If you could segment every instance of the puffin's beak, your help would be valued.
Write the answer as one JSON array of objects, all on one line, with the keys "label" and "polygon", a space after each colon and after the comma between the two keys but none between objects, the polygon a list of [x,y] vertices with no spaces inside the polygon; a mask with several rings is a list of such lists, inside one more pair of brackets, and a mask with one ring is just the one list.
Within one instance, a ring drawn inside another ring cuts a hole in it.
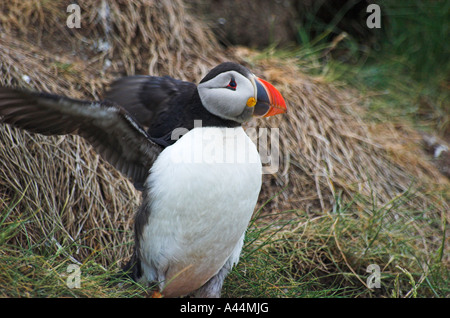
[{"label": "puffin's beak", "polygon": [[254,107],[254,111],[253,115],[256,116],[267,117],[279,114],[286,113],[287,109],[285,101],[280,92],[271,84],[266,81],[259,78],[255,77],[255,82],[257,90],[257,102]]}]

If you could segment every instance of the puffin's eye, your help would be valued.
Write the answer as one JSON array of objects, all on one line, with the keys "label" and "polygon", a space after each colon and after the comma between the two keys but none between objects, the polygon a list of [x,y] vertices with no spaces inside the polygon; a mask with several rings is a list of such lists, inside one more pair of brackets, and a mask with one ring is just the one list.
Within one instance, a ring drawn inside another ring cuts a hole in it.
[{"label": "puffin's eye", "polygon": [[232,90],[236,90],[237,84],[234,78],[232,78],[226,88],[228,88]]}]

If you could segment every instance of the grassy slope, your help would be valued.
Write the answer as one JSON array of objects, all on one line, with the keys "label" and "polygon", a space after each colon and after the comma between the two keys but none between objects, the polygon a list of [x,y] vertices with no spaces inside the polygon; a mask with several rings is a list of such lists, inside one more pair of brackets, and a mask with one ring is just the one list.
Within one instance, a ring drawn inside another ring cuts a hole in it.
[{"label": "grassy slope", "polygon": [[[445,215],[430,218],[427,213],[434,207],[410,209],[404,203],[417,195],[409,191],[396,197],[387,205],[381,205],[371,198],[355,197],[351,203],[337,203],[332,214],[312,219],[304,219],[292,232],[286,231],[279,235],[273,234],[270,230],[259,227],[252,228],[248,236],[266,236],[270,242],[263,242],[264,247],[255,253],[244,253],[244,258],[227,286],[226,292],[234,296],[232,288],[247,291],[247,296],[328,297],[344,296],[359,297],[450,297],[450,271],[448,260],[444,255],[444,248],[448,235],[448,226]],[[328,43],[322,40],[333,26],[323,26],[324,34],[313,40],[302,32],[303,47],[283,52],[268,50],[265,54],[294,59],[307,72],[333,82],[342,82],[344,86],[355,88],[365,96],[367,111],[365,115],[367,121],[375,123],[391,123],[411,125],[417,129],[435,133],[447,139],[450,135],[449,79],[450,63],[447,56],[450,50],[448,41],[442,40],[449,37],[449,2],[439,1],[431,3],[420,1],[384,2],[383,14],[387,15],[390,25],[377,49],[359,51],[358,46],[350,37],[344,38],[338,43]],[[381,268],[381,288],[369,290],[365,285],[370,274],[365,271],[370,264],[379,264]],[[415,221],[426,222],[428,226],[440,229],[440,237],[431,237],[417,226]],[[450,201],[450,189],[444,187],[429,195],[436,195]],[[332,51],[337,51],[335,60],[323,54]],[[323,254],[313,261],[308,250],[314,250],[313,254]],[[411,220],[406,222],[394,218],[399,214]],[[256,244],[250,239],[253,244],[246,247],[253,252]]]},{"label": "grassy slope", "polygon": [[[322,216],[307,217],[299,211],[295,222],[286,217],[266,227],[268,215],[256,218],[249,229],[241,261],[228,278],[224,287],[224,296],[233,297],[417,297],[448,297],[450,293],[449,268],[443,250],[446,227],[445,217],[426,219],[426,210],[406,208],[404,204],[415,193],[403,193],[386,205],[381,205],[371,198],[356,196],[352,202],[341,202],[338,197],[333,212]],[[447,79],[448,64],[443,63],[437,38],[433,41],[438,47],[431,46],[431,51],[417,53],[423,46],[413,52],[401,51],[400,48],[411,48],[411,42],[423,38],[419,31],[434,18],[426,14],[414,29],[409,28],[411,36],[396,37],[402,30],[402,26],[394,24],[390,42],[374,54],[364,55],[350,51],[361,63],[350,65],[331,60],[324,62],[321,54],[330,47],[320,42],[288,52],[276,52],[275,55],[295,57],[312,74],[321,75],[331,81],[340,81],[372,96],[368,105],[368,120],[381,121],[387,120],[410,121],[420,127],[427,127],[445,134],[448,128],[448,91],[442,83]],[[144,287],[138,284],[120,281],[126,288],[110,277],[118,268],[114,263],[105,268],[95,262],[95,256],[102,251],[93,250],[91,256],[81,266],[81,288],[67,288],[67,266],[74,261],[69,257],[77,252],[76,243],[50,246],[38,243],[30,246],[10,245],[16,235],[26,235],[24,224],[36,221],[34,217],[39,211],[23,211],[24,217],[11,223],[5,221],[10,208],[20,200],[20,197],[1,213],[0,226],[0,296],[51,297],[147,297]],[[367,268],[370,264],[381,264],[381,289],[366,289]],[[441,237],[427,237],[414,221],[421,218],[441,233]],[[417,116],[420,100],[427,99],[427,110],[425,116]],[[442,20],[436,19],[430,34],[449,32],[437,27]],[[401,222],[389,216],[397,213],[409,217],[411,222]],[[392,12],[402,19],[409,15],[399,8],[393,8]],[[437,63],[429,63],[425,56],[439,54],[432,59]],[[342,45],[354,47],[353,43],[343,41]],[[448,197],[448,192],[440,194]]]},{"label": "grassy slope", "polygon": [[[411,211],[402,207],[412,193],[406,193],[392,200],[390,205],[380,206],[358,197],[355,202],[343,203],[338,200],[333,213],[312,218],[300,214],[294,219],[284,218],[276,222],[264,222],[268,215],[256,217],[249,228],[241,260],[226,280],[223,293],[225,297],[404,297],[449,297],[449,269],[443,261],[443,240],[437,243],[438,248],[433,250],[417,245],[417,241],[436,240],[428,237],[416,226],[415,219],[423,217],[423,211]],[[97,251],[80,266],[81,288],[68,288],[67,283],[69,278],[68,265],[76,263],[69,255],[75,255],[78,246],[74,243],[61,246],[46,246],[39,243],[29,246],[8,245],[3,243],[23,230],[24,223],[32,221],[30,217],[8,224],[0,222],[0,252],[2,259],[0,266],[0,296],[5,297],[149,297],[146,288],[139,284],[112,277],[119,267],[113,263],[106,268],[94,262]],[[365,271],[370,264],[381,264],[381,288],[369,290],[365,285],[369,274]],[[387,217],[391,212],[407,214],[411,221],[406,223]],[[429,225],[445,230],[444,220],[428,219]],[[358,199],[364,208],[358,207]]]}]

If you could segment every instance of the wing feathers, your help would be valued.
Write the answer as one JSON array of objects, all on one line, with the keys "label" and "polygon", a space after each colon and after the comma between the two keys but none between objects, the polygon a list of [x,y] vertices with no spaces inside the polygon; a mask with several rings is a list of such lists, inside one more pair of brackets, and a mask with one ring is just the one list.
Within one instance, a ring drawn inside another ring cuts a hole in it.
[{"label": "wing feathers", "polygon": [[165,112],[177,102],[177,97],[187,92],[194,91],[196,88],[195,84],[188,82],[175,79],[167,76],[163,77],[137,75],[139,76],[130,76],[121,78],[112,83],[105,95],[105,99],[112,101],[120,105],[125,109],[142,125],[148,128],[153,124],[158,117],[160,113]]},{"label": "wing feathers", "polygon": [[120,171],[132,179],[137,184],[143,184],[150,168],[163,148],[150,140],[148,135],[145,131],[125,110],[110,102],[98,102],[82,101],[45,93],[33,93],[0,86],[0,117],[2,121],[31,132],[49,135],[77,134],[87,139],[98,153]]}]

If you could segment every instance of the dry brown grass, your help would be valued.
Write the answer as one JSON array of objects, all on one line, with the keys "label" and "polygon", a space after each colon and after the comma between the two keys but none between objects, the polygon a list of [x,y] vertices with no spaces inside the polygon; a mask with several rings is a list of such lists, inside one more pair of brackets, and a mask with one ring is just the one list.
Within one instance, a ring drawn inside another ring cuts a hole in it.
[{"label": "dry brown grass", "polygon": [[410,188],[413,181],[417,188],[435,186],[443,188],[449,185],[448,181],[430,162],[422,147],[420,134],[406,123],[400,127],[388,122],[381,124],[367,123],[363,121],[365,109],[361,107],[365,101],[364,97],[348,87],[341,87],[337,84],[330,83],[323,79],[304,75],[294,60],[281,60],[277,58],[263,57],[244,48],[235,50],[235,55],[243,61],[253,62],[260,75],[274,83],[288,99],[289,111],[287,115],[257,121],[258,127],[279,127],[283,157],[280,173],[273,177],[281,188],[288,184],[287,198],[282,196],[274,200],[286,210],[293,206],[309,207],[305,202],[305,196],[315,210],[327,211],[334,203],[334,198],[341,192],[350,197],[357,193],[369,196],[374,193],[381,204],[389,201],[394,197]]},{"label": "dry brown grass", "polygon": [[[257,72],[276,86],[288,100],[289,111],[287,116],[257,121],[258,127],[280,127],[282,158],[280,170],[276,175],[265,176],[261,198],[268,198],[281,191],[265,207],[267,212],[295,210],[289,217],[298,218],[294,226],[277,233],[274,238],[281,241],[267,250],[284,255],[288,259],[287,264],[304,275],[317,270],[326,275],[339,271],[336,267],[344,267],[356,277],[363,275],[368,263],[385,264],[383,271],[394,273],[399,270],[395,265],[402,264],[410,270],[420,272],[436,259],[437,251],[443,246],[443,264],[450,264],[448,243],[443,245],[443,234],[448,239],[448,226],[450,219],[450,182],[431,162],[423,147],[421,135],[407,123],[376,123],[364,121],[365,111],[362,105],[368,100],[350,87],[328,82],[323,78],[304,75],[295,60],[282,60],[239,47],[235,52],[236,57],[253,65]],[[405,252],[400,246],[402,241],[407,241],[414,257]],[[383,224],[383,231],[374,235],[373,224]],[[369,251],[372,244],[379,244],[378,251],[371,255]],[[367,238],[372,236],[378,237],[369,244]],[[352,217],[340,219],[340,212]],[[343,207],[343,202],[352,202],[347,209]],[[392,249],[379,253],[389,244]],[[365,285],[365,280],[358,278],[360,284]],[[422,273],[421,280],[428,275]]]},{"label": "dry brown grass", "polygon": [[[198,81],[212,66],[225,59],[216,53],[213,37],[185,11],[182,1],[138,1],[133,3],[121,1],[81,1],[82,15],[82,29],[68,29],[65,25],[67,15],[64,1],[52,3],[13,1],[0,5],[2,35],[0,39],[0,52],[1,84],[26,87],[81,98],[91,99],[100,97],[105,86],[119,75],[139,73],[170,76]],[[0,191],[2,195],[1,210],[15,197],[26,194],[11,219],[26,210],[37,211],[35,218],[36,224],[26,232],[33,242],[39,242],[44,237],[56,242],[73,241],[84,246],[75,257],[82,260],[98,248],[104,251],[98,261],[103,264],[108,264],[118,256],[125,257],[129,254],[130,247],[122,245],[131,240],[132,218],[141,197],[130,183],[94,153],[89,145],[77,136],[49,137],[33,135],[2,125],[0,129],[2,144],[0,151],[1,165]],[[105,45],[103,50],[98,49],[100,42]],[[17,241],[24,242],[25,237],[17,237]],[[26,75],[29,79],[29,84],[25,80]],[[117,247],[110,249],[111,244]]]},{"label": "dry brown grass", "polygon": [[[208,30],[188,12],[181,0],[155,1],[79,1],[82,8],[82,29],[65,28],[66,5],[63,1],[41,2],[13,0],[0,4],[0,83],[62,94],[76,98],[100,98],[105,86],[115,78],[125,74],[168,75],[197,82],[213,65],[228,59],[245,63],[257,74],[272,82],[287,99],[289,107],[288,115],[250,123],[263,127],[280,127],[282,166],[277,174],[265,177],[260,203],[285,189],[264,207],[264,214],[293,209],[298,214],[314,217],[331,213],[338,197],[348,201],[356,194],[373,197],[382,205],[413,187],[416,194],[409,203],[416,210],[428,211],[429,216],[450,220],[448,202],[432,191],[448,189],[449,183],[427,160],[419,146],[414,129],[386,124],[381,125],[367,124],[362,119],[364,99],[356,92],[306,75],[290,61],[272,57],[262,58],[247,49],[222,50]],[[100,264],[108,265],[119,259],[119,263],[130,255],[132,217],[140,199],[132,184],[101,159],[83,139],[74,136],[50,137],[29,134],[0,124],[0,211],[23,194],[23,198],[7,219],[11,222],[28,214],[34,220],[9,242],[21,246],[40,244],[57,249],[58,244],[69,245],[75,241],[77,248],[69,256],[81,262],[92,257]],[[427,227],[423,231],[432,231],[433,244],[438,244],[440,230]],[[311,250],[312,259],[320,262],[324,255],[313,257],[319,251]],[[108,43],[104,50],[99,50],[99,43]]]}]

